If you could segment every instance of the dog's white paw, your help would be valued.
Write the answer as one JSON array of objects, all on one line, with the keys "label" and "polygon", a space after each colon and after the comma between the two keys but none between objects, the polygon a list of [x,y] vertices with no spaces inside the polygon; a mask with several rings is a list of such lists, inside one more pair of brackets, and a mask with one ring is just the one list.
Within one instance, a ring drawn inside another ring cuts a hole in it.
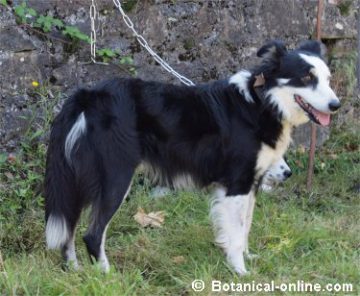
[{"label": "dog's white paw", "polygon": [[170,189],[166,187],[157,186],[151,191],[150,196],[153,198],[158,198],[163,197],[171,193],[171,191]]},{"label": "dog's white paw", "polygon": [[262,184],[261,187],[262,191],[267,192],[271,192],[273,190],[273,186],[266,184]]},{"label": "dog's white paw", "polygon": [[239,276],[243,276],[251,274],[246,270],[246,268],[244,267],[234,267],[234,269]]},{"label": "dog's white paw", "polygon": [[81,268],[81,267],[78,262],[77,259],[68,259],[66,263],[69,268],[74,270],[77,271]]},{"label": "dog's white paw", "polygon": [[251,253],[247,253],[246,252],[245,257],[250,260],[254,260],[260,258],[260,255]]},{"label": "dog's white paw", "polygon": [[228,252],[227,256],[228,262],[232,265],[234,269],[239,275],[243,276],[249,273],[248,272],[246,269],[244,259],[244,255],[243,251],[239,250],[235,250],[237,251]]},{"label": "dog's white paw", "polygon": [[110,269],[110,265],[107,258],[106,257],[104,258],[100,258],[100,259],[98,263],[102,272],[107,273],[109,273]]}]

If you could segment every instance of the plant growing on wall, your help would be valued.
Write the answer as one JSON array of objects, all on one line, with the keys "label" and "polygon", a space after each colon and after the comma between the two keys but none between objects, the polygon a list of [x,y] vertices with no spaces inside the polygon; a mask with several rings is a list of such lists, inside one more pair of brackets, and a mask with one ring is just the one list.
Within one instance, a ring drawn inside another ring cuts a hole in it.
[{"label": "plant growing on wall", "polygon": [[[43,33],[48,33],[55,29],[60,31],[62,35],[70,39],[72,43],[67,47],[72,51],[78,48],[80,42],[91,43],[90,36],[80,31],[78,27],[67,25],[61,20],[51,15],[46,15],[40,14],[32,8],[27,6],[27,4],[24,0],[21,4],[11,7],[14,14],[15,14],[17,23],[21,25],[25,25],[28,27],[39,30]],[[111,61],[125,68],[133,76],[137,75],[133,59],[129,56],[122,56],[118,51],[107,48],[103,48],[96,51],[98,56],[103,62],[109,63]],[[5,0],[0,0],[0,5],[8,7],[11,5]]]}]

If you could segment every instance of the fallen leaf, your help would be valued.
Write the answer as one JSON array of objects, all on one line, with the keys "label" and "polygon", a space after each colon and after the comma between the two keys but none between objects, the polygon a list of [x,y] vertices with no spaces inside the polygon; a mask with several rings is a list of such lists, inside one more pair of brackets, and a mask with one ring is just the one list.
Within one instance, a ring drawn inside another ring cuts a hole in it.
[{"label": "fallen leaf", "polygon": [[165,214],[163,211],[151,212],[147,214],[142,208],[138,208],[137,212],[134,216],[135,221],[139,223],[142,227],[152,226],[157,227],[162,227],[162,225],[164,221]]},{"label": "fallen leaf", "polygon": [[173,260],[171,261],[177,264],[181,264],[185,262],[186,262],[186,260],[184,256],[176,256],[174,257],[170,260]]},{"label": "fallen leaf", "polygon": [[10,162],[14,162],[16,160],[16,156],[13,154],[11,152],[8,156],[8,161]]}]

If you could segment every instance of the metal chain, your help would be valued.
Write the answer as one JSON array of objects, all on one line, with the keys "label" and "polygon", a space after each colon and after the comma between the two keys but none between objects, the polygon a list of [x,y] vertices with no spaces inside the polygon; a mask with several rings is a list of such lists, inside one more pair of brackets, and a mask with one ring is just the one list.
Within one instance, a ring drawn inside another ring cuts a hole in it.
[{"label": "metal chain", "polygon": [[[131,29],[137,40],[142,47],[146,49],[149,53],[155,60],[158,63],[167,71],[176,77],[184,84],[190,86],[196,85],[189,79],[175,71],[170,65],[166,62],[150,47],[148,43],[143,36],[136,31],[133,23],[129,17],[124,11],[121,6],[120,0],[112,0],[120,12],[127,27]],[[96,11],[95,0],[92,0],[92,4],[90,8],[91,28],[91,60],[96,64],[96,32],[95,27]]]},{"label": "metal chain", "polygon": [[92,3],[90,7],[90,11],[91,27],[90,43],[91,49],[91,59],[95,64],[96,62],[96,30],[95,26],[96,14],[96,9],[95,0],[92,0]]}]

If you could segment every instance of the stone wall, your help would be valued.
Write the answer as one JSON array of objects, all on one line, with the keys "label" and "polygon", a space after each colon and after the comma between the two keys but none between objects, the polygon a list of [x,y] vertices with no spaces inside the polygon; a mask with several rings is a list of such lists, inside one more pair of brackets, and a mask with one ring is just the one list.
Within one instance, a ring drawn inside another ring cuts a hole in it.
[{"label": "stone wall", "polygon": [[[256,51],[267,39],[281,39],[287,42],[290,48],[302,41],[313,37],[316,21],[317,1],[309,0],[193,0],[171,0],[165,1],[155,0],[122,0],[128,7],[133,6],[129,12],[137,30],[143,34],[154,49],[158,53],[179,72],[197,83],[228,77],[237,70],[257,64]],[[0,150],[16,150],[19,140],[28,126],[29,115],[41,116],[41,106],[37,109],[30,108],[37,99],[33,94],[32,81],[39,81],[41,85],[46,84],[53,92],[60,91],[65,94],[69,94],[77,87],[84,85],[91,85],[102,79],[114,76],[128,76],[129,74],[116,64],[106,65],[89,64],[90,58],[90,47],[86,44],[72,45],[56,30],[44,35],[31,29],[17,25],[11,9],[0,6],[0,87],[1,91],[0,112]],[[110,48],[132,56],[140,78],[180,83],[175,78],[163,70],[134,39],[111,0],[97,0],[99,15],[97,23],[98,46]],[[356,29],[356,1],[342,0],[325,0],[325,9],[322,21],[324,41],[332,46],[355,47]],[[63,20],[68,24],[75,25],[88,34],[90,30],[90,22],[88,13],[90,1],[80,0],[53,0],[47,1],[29,0],[28,5],[40,13],[48,13]],[[296,143],[307,144],[309,137],[308,126],[297,130],[295,134]],[[328,136],[328,129],[322,128],[319,134],[319,144]]]}]

